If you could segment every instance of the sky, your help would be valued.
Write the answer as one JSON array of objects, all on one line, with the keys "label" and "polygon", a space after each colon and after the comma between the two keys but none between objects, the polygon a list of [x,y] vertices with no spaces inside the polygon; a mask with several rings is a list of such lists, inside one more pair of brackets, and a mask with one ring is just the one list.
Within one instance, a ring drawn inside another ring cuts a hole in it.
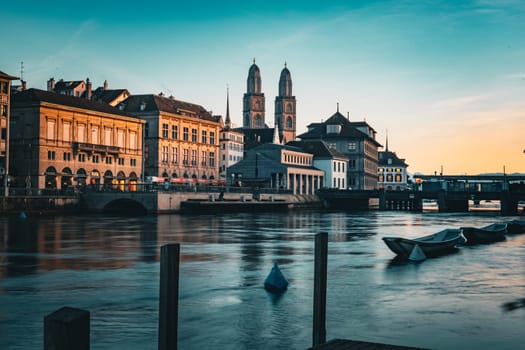
[{"label": "sky", "polygon": [[297,101],[297,135],[306,132],[308,124],[327,120],[338,109],[352,121],[365,121],[377,131],[377,141],[384,145],[388,133],[388,148],[409,164],[409,172],[429,174],[443,170],[444,174],[512,173],[525,171],[525,0],[473,0],[469,1],[409,0],[342,0],[320,1],[298,0],[232,1],[184,0],[147,2],[93,1],[9,1],[2,5],[0,21],[10,34],[2,38],[4,46],[0,55],[0,71],[20,77],[23,62],[23,77],[29,87],[45,89],[48,78],[71,80],[91,80],[95,88],[107,80],[110,88],[127,88],[132,94],[163,93],[184,101],[200,104],[215,114],[225,115],[227,85],[230,93],[230,112],[233,123],[242,126],[242,102],[248,71],[254,58],[261,72],[262,88],[266,98],[266,123],[273,128],[274,106],[280,73],[286,63],[293,79],[293,92]]}]

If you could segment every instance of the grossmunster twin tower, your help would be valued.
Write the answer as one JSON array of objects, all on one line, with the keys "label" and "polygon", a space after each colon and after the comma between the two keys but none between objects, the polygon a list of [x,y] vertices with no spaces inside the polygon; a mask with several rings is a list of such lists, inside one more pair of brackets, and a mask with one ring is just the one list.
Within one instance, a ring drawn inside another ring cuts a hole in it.
[{"label": "grossmunster twin tower", "polygon": [[[285,67],[281,72],[279,83],[279,93],[275,100],[275,115],[274,124],[278,131],[279,138],[282,144],[295,140],[296,132],[296,103],[295,96],[292,95],[292,81],[290,72],[285,63]],[[254,62],[250,68],[247,80],[247,91],[244,95],[243,102],[243,131],[247,134],[254,134],[249,129],[269,129],[268,131],[273,133],[273,129],[268,128],[265,122],[265,97],[262,88],[261,74],[259,68]]]}]

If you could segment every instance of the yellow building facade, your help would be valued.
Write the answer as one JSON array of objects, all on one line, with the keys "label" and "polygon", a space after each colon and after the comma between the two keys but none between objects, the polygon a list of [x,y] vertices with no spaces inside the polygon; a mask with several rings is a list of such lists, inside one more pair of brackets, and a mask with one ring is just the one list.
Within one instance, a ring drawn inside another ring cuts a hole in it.
[{"label": "yellow building facade", "polygon": [[200,105],[177,100],[173,98],[150,94],[148,95],[133,95],[117,106],[121,109],[146,121],[145,130],[145,172],[147,177],[154,178],[158,181],[175,183],[190,183],[215,184],[219,179],[219,139],[222,126],[219,118],[213,116]]},{"label": "yellow building facade", "polygon": [[24,188],[28,191],[35,189],[60,190],[66,191],[89,186],[100,189],[115,190],[134,190],[142,175],[142,133],[143,121],[110,106],[81,98],[61,95],[36,89],[29,89],[12,96],[11,111],[11,163],[10,172],[14,180],[12,187]]}]

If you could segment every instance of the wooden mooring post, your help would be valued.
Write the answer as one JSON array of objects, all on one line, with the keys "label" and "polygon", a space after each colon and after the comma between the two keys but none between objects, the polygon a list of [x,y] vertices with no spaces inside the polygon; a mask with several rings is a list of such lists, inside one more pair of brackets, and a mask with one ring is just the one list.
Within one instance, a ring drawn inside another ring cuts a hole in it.
[{"label": "wooden mooring post", "polygon": [[313,329],[312,346],[317,346],[326,342],[326,299],[327,277],[328,234],[325,232],[315,235],[315,251],[314,274],[314,300],[313,305],[314,309],[313,322]]},{"label": "wooden mooring post", "polygon": [[90,315],[89,311],[68,307],[63,307],[44,317],[44,350],[90,350]]},{"label": "wooden mooring post", "polygon": [[179,272],[180,250],[180,244],[169,244],[161,247],[160,274],[159,321],[159,327],[158,350],[176,350],[178,337],[178,310],[179,288]]}]

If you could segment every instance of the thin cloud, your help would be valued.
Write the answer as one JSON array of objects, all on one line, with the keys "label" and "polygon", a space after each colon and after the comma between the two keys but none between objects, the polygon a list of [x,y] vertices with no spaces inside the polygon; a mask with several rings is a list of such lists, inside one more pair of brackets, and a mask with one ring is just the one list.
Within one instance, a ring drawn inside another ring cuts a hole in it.
[{"label": "thin cloud", "polygon": [[482,94],[480,95],[474,95],[458,97],[442,100],[437,102],[434,106],[440,108],[461,108],[472,105],[475,103],[478,103],[487,99],[489,96]]}]

